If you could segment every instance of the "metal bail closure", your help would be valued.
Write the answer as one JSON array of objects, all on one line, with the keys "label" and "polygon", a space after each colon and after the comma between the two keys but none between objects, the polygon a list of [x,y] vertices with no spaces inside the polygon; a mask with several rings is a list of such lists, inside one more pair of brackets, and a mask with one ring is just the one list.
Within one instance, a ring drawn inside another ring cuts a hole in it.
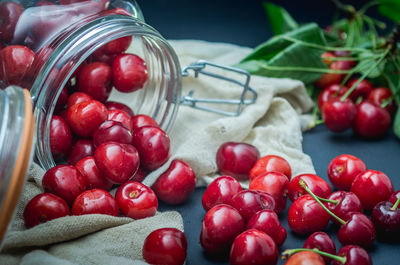
[{"label": "metal bail closure", "polygon": [[[228,116],[238,116],[241,112],[243,108],[243,105],[247,105],[251,104],[255,102],[257,98],[257,92],[249,86],[250,79],[250,75],[247,71],[233,67],[226,66],[202,60],[196,62],[191,64],[183,69],[182,74],[184,76],[189,76],[189,70],[193,70],[196,78],[201,74],[209,76],[218,79],[224,80],[228,82],[231,82],[240,86],[244,88],[241,94],[240,99],[228,99],[206,98],[193,98],[194,90],[189,91],[188,95],[181,97],[181,104],[205,111],[212,112]],[[227,71],[228,72],[233,72],[246,77],[244,82],[239,81],[235,79],[211,72],[205,70],[207,66],[209,66]],[[237,105],[236,111],[228,111],[211,107],[199,106],[198,103],[226,104],[233,105]],[[252,95],[250,99],[246,99],[247,92],[250,92]]]}]

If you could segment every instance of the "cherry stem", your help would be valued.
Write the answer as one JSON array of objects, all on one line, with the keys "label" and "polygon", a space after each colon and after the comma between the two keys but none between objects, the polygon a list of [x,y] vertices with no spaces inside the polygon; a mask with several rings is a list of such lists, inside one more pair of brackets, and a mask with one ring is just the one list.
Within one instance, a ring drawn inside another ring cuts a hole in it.
[{"label": "cherry stem", "polygon": [[305,182],[301,179],[299,181],[299,185],[313,197],[319,205],[333,217],[343,225],[346,225],[346,221],[345,221],[336,215],[327,208],[320,200],[307,186]]},{"label": "cherry stem", "polygon": [[325,256],[334,260],[338,261],[342,264],[345,264],[346,262],[346,257],[342,257],[325,252],[319,250],[315,248],[313,249],[302,248],[299,248],[295,249],[288,249],[283,252],[282,253],[282,259],[284,259],[287,257],[299,252],[304,251],[311,251],[323,256]]},{"label": "cherry stem", "polygon": [[397,209],[400,202],[400,197],[399,197],[393,206],[392,206],[390,210],[395,211]]},{"label": "cherry stem", "polygon": [[336,205],[340,202],[337,200],[332,200],[324,198],[321,197],[316,195],[317,198],[318,196],[318,199],[324,202],[325,202],[331,203]]}]

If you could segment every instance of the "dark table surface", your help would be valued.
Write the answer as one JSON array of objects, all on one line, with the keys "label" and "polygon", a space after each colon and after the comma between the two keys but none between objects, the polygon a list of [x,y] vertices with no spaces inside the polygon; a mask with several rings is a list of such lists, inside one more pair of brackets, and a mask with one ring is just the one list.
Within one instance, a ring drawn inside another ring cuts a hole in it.
[{"label": "dark table surface", "polygon": [[[190,0],[154,0],[150,1],[140,0],[138,2],[142,9],[147,23],[154,27],[167,39],[198,39],[217,42],[227,42],[245,46],[253,47],[266,40],[271,36],[267,20],[260,1],[252,0],[244,1],[230,0]],[[400,189],[400,176],[398,172],[400,168],[400,144],[391,131],[384,139],[372,141],[363,140],[356,137],[349,131],[342,134],[333,134],[321,125],[304,134],[303,147],[305,153],[311,156],[315,168],[318,175],[327,179],[326,171],[329,163],[335,156],[345,153],[352,154],[362,159],[366,164],[368,168],[383,171],[391,178],[396,190]],[[205,214],[201,204],[201,198],[205,188],[196,190],[186,203],[177,207],[160,204],[160,210],[177,210],[182,214],[188,243],[188,253],[187,264],[228,264],[227,258],[208,257],[203,251],[199,242],[199,237],[202,221]],[[323,27],[329,24],[333,15],[333,9],[328,1],[292,0],[273,1],[282,5],[294,16],[297,21],[304,23],[316,20]],[[376,242],[370,253],[375,264],[389,265],[400,264],[400,244],[394,245]],[[281,214],[281,222],[288,232],[288,237],[285,243],[281,246],[280,251],[289,248],[301,247],[306,239],[293,234],[288,226],[286,217],[290,202],[285,212]],[[328,227],[326,231],[332,236],[338,249],[341,247],[333,227]],[[367,1],[350,1],[358,7]],[[278,264],[285,264],[280,258]],[[373,11],[372,15],[376,15]]]}]

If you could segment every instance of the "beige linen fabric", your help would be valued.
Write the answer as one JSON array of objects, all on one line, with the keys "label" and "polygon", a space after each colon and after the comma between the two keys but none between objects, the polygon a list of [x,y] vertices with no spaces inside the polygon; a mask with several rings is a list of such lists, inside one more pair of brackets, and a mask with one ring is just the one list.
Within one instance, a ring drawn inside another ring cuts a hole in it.
[{"label": "beige linen fabric", "polygon": [[[255,145],[259,150],[261,155],[274,154],[282,156],[289,161],[294,175],[302,173],[314,173],[311,159],[303,153],[301,144],[302,138],[301,127],[310,120],[305,116],[300,115],[312,109],[312,102],[307,95],[303,83],[294,80],[266,78],[253,76],[250,84],[258,93],[258,98],[255,104],[247,106],[239,117],[227,117],[182,106],[179,111],[175,126],[169,134],[171,138],[171,159],[159,169],[151,173],[143,182],[150,186],[168,166],[173,159],[179,158],[191,165],[196,173],[198,186],[205,186],[218,176],[215,160],[216,151],[221,144],[227,141],[242,141]],[[0,259],[0,264],[137,264],[144,264],[141,253],[143,241],[150,232],[161,227],[174,227],[183,231],[183,222],[179,213],[175,212],[158,213],[153,217],[140,220],[134,220],[124,217],[114,217],[102,215],[70,216],[53,220],[30,229],[25,229],[23,221],[23,208],[33,196],[42,192],[41,179],[44,173],[35,163],[28,172],[28,180],[18,204],[16,215],[5,239]],[[251,49],[228,44],[189,40],[170,42],[177,53],[182,67],[200,59],[232,66],[249,53]],[[195,97],[238,98],[242,89],[223,81],[202,76],[201,78],[187,77],[183,78],[183,94],[187,94],[189,90],[195,90]],[[247,187],[248,183],[243,182],[243,186]]]}]

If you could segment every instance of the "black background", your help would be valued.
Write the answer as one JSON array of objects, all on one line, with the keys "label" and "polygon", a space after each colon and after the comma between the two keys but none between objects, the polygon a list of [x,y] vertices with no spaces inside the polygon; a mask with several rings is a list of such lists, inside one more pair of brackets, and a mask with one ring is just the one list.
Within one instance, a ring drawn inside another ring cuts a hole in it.
[{"label": "black background", "polygon": [[[262,5],[262,1],[251,0],[247,1],[227,0],[185,0],[143,0],[138,2],[142,9],[147,23],[155,28],[167,39],[198,39],[216,42],[227,42],[245,46],[254,47],[272,36]],[[362,159],[369,169],[375,169],[385,172],[392,180],[396,190],[400,188],[400,143],[391,132],[382,139],[373,141],[364,140],[354,136],[351,131],[340,134],[334,134],[328,131],[324,126],[320,125],[309,132],[304,133],[303,148],[305,153],[310,155],[318,175],[327,179],[326,172],[328,164],[335,156],[345,153],[352,154]],[[197,190],[184,205],[177,206],[170,206],[160,203],[160,210],[177,210],[183,215],[186,236],[188,241],[188,253],[187,264],[228,264],[228,260],[224,258],[209,257],[203,252],[199,242],[199,237],[202,221],[205,213],[201,205],[201,198],[205,188]],[[327,26],[333,18],[334,10],[329,1],[283,0],[271,2],[284,6],[298,22],[303,23],[315,21],[322,27]],[[374,264],[400,264],[400,256],[399,245],[394,245],[376,242],[370,253],[373,259]],[[288,238],[279,251],[289,248],[301,247],[306,239],[293,234],[288,227],[286,217],[290,202],[286,210],[281,216],[281,221],[288,232]],[[338,250],[341,246],[336,237],[335,228],[331,226],[325,230],[334,238]],[[346,1],[358,7],[367,1]],[[375,10],[371,10],[370,15],[381,18]],[[280,258],[278,264],[285,264]]]}]

